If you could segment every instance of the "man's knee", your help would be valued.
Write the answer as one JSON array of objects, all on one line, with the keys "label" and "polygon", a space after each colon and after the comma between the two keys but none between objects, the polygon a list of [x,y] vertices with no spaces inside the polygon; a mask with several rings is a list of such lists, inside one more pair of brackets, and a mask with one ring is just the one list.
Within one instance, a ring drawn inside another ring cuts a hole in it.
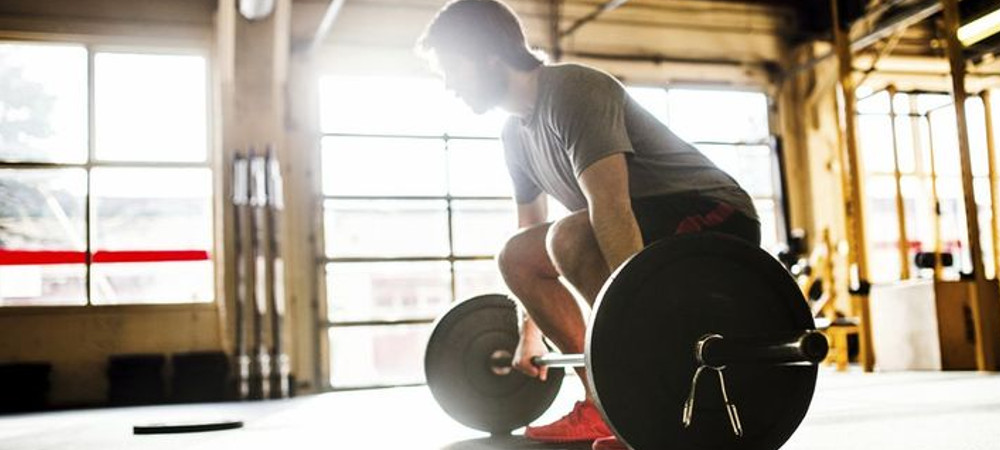
[{"label": "man's knee", "polygon": [[550,227],[546,240],[546,247],[550,257],[561,271],[571,267],[587,258],[600,256],[600,251],[586,210],[574,213],[559,220]]},{"label": "man's knee", "polygon": [[509,281],[532,276],[538,276],[546,271],[546,267],[551,266],[545,247],[545,237],[548,224],[522,230],[507,240],[497,257],[497,263],[500,271],[504,278]]}]

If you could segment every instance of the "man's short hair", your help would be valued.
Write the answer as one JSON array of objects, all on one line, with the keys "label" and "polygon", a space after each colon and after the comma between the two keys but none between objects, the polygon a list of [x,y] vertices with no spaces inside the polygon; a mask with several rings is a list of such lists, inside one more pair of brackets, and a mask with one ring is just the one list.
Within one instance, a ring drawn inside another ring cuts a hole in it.
[{"label": "man's short hair", "polygon": [[441,9],[425,30],[417,45],[418,51],[428,57],[438,53],[453,53],[472,58],[495,55],[515,69],[526,71],[537,67],[543,63],[542,59],[528,48],[521,22],[510,7],[498,0],[454,0]]}]

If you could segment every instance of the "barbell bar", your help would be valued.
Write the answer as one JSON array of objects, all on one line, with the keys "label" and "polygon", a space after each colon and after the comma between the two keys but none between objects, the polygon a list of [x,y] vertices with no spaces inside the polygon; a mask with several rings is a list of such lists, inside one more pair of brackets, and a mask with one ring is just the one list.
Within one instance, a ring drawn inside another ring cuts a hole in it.
[{"label": "barbell bar", "polygon": [[[814,330],[808,330],[791,336],[775,337],[726,338],[718,334],[707,334],[694,345],[694,357],[705,367],[720,368],[736,364],[817,364],[825,359],[829,349],[828,339],[821,332]],[[550,353],[531,358],[532,365],[539,367],[582,367],[586,366],[584,354],[568,354]],[[490,362],[495,372],[501,372],[513,365],[512,356],[509,352],[496,352],[490,356]]]}]

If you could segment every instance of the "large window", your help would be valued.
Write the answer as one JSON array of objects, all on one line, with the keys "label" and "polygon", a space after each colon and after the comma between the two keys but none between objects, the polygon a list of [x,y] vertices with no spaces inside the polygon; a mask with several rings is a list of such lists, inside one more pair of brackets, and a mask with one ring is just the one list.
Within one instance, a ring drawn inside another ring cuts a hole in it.
[{"label": "large window", "polygon": [[[325,240],[320,269],[325,275],[328,315],[324,339],[329,339],[331,384],[335,388],[423,382],[422,354],[433,320],[454,301],[485,293],[506,291],[492,258],[516,226],[510,183],[498,137],[505,116],[498,113],[476,117],[434,79],[331,76],[321,79],[323,202]],[[684,137],[701,142],[698,146],[752,190],[765,224],[765,242],[777,240],[776,199],[768,139],[766,98],[760,93],[686,90],[640,89],[632,92],[660,118],[678,117],[673,125]],[[700,106],[722,101],[729,105],[725,117],[714,114],[711,128],[701,124],[701,119],[711,115]],[[553,218],[566,213],[554,200],[549,202]]]},{"label": "large window", "polygon": [[[917,274],[913,256],[917,252],[933,252],[938,238],[943,251],[956,255],[956,264],[943,272],[944,277],[955,279],[971,268],[954,107],[950,95],[929,93],[898,93],[891,99],[887,91],[879,91],[858,102],[859,139],[865,176],[865,201],[871,282],[886,282],[900,280],[902,272],[899,245],[905,245],[911,277]],[[981,231],[981,243],[987,277],[994,273],[991,226],[991,213],[983,102],[979,97],[970,97],[966,104],[975,194]],[[896,116],[895,127],[904,210],[903,216],[907,234],[906,243],[900,240],[896,201],[895,167],[890,101]],[[940,215],[935,213],[934,194],[935,187]]]},{"label": "large window", "polygon": [[81,45],[0,42],[0,306],[89,305],[208,302],[213,300],[212,237],[212,174],[208,165],[207,68],[203,55],[105,51]]},{"label": "large window", "polygon": [[432,321],[457,298],[505,290],[491,259],[516,226],[508,178],[498,136],[504,117],[499,114],[477,117],[471,114],[434,79],[327,77],[321,83],[323,137],[322,148],[325,242],[323,270],[326,276],[332,387],[339,388],[369,385],[417,383],[423,380],[421,359]]}]

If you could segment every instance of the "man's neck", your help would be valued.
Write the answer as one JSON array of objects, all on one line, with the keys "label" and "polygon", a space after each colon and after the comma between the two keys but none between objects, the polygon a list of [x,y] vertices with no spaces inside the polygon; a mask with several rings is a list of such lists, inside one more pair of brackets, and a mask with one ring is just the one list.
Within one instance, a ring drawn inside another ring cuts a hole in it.
[{"label": "man's neck", "polygon": [[536,68],[526,72],[513,69],[509,69],[508,78],[508,89],[506,97],[501,104],[502,108],[511,114],[523,118],[530,117],[533,113],[536,105],[539,86],[539,77],[542,66]]}]

